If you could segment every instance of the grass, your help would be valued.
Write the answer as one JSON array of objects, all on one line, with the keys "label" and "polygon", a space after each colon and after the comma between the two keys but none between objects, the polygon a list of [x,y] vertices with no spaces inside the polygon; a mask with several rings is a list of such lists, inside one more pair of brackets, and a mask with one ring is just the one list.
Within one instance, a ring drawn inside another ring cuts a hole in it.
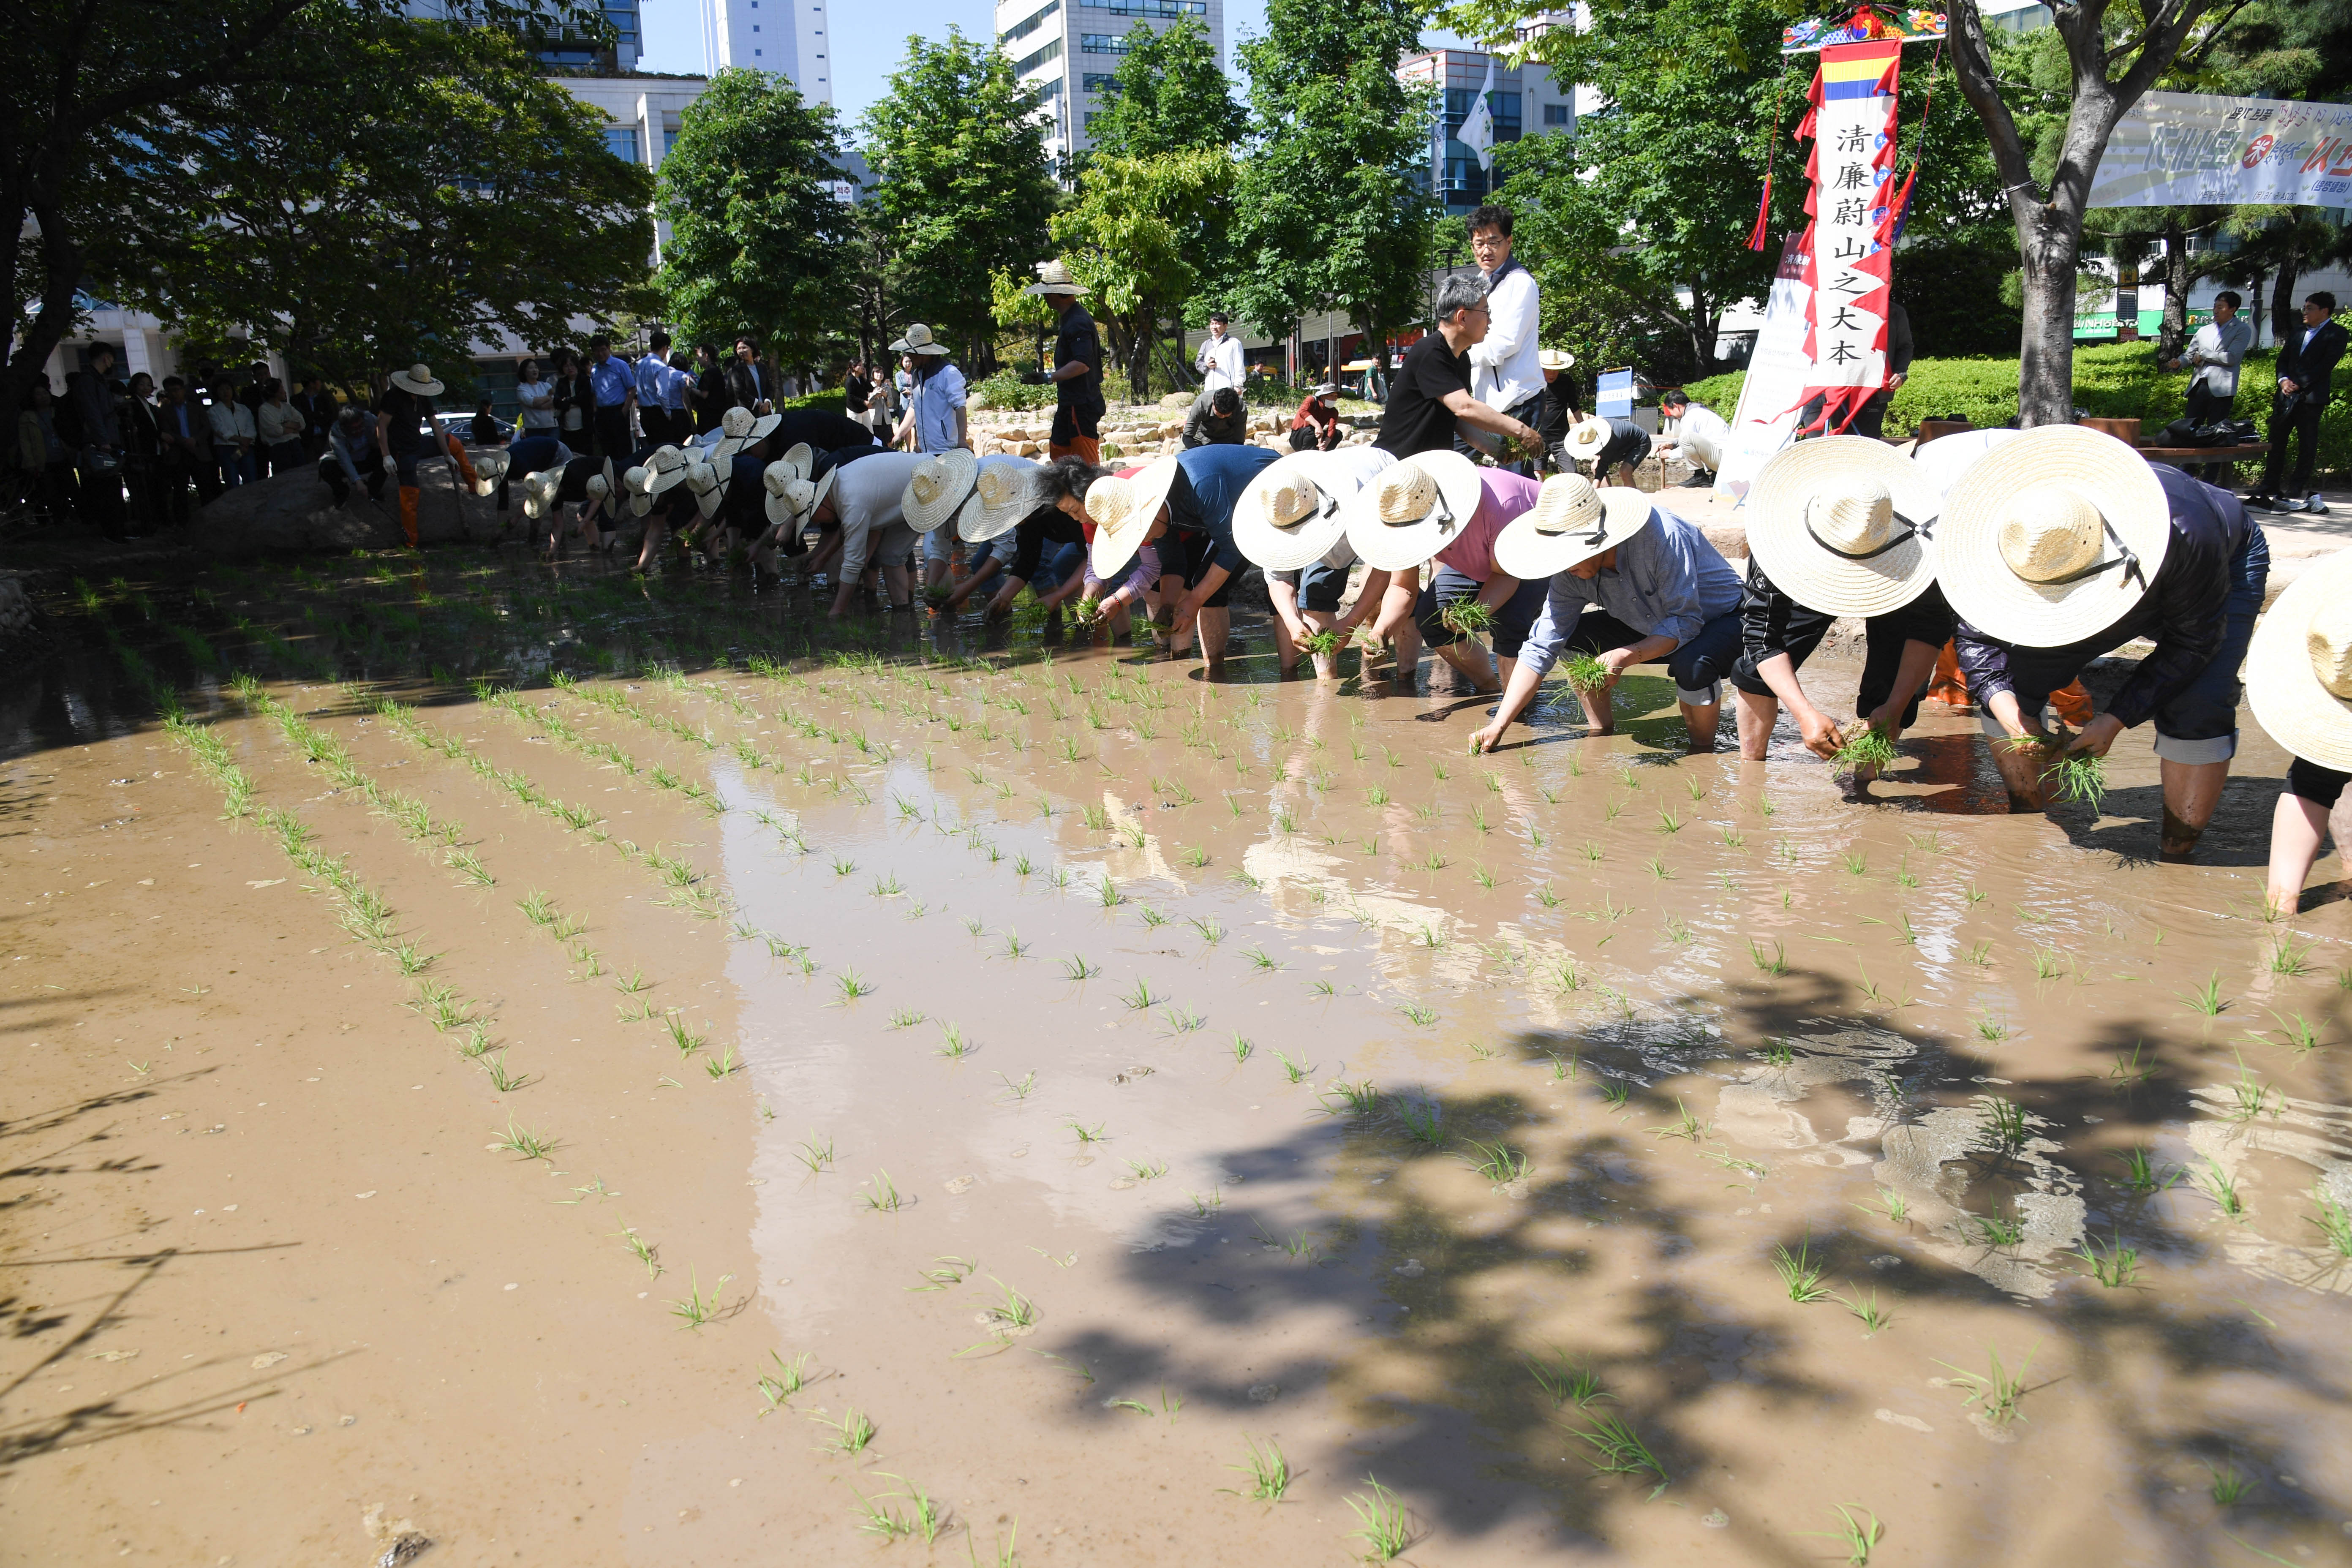
[{"label": "grass", "polygon": [[1863,1322],[1867,1332],[1874,1334],[1885,1331],[1891,1324],[1891,1313],[1879,1306],[1875,1292],[1859,1292],[1852,1298],[1841,1296],[1833,1298],[1845,1307]]},{"label": "grass", "polygon": [[2136,1282],[2140,1267],[2137,1249],[2124,1245],[2116,1236],[2103,1248],[2095,1238],[2086,1237],[2084,1247],[2072,1255],[2084,1264],[2100,1285],[2108,1289],[2127,1288]]},{"label": "grass", "polygon": [[1448,629],[1464,636],[1473,636],[1491,630],[1496,616],[1492,608],[1475,598],[1456,600],[1441,611],[1440,621]]},{"label": "grass", "polygon": [[1678,1116],[1675,1121],[1646,1129],[1650,1134],[1656,1137],[1686,1139],[1696,1144],[1706,1129],[1687,1109],[1681,1098],[1677,1097],[1676,1102]]},{"label": "grass", "polygon": [[1081,1147],[1107,1141],[1102,1123],[1096,1123],[1091,1128],[1072,1118],[1065,1122],[1066,1129],[1073,1133]]},{"label": "grass", "polygon": [[1594,1403],[1614,1400],[1606,1390],[1598,1373],[1588,1364],[1570,1361],[1564,1352],[1554,1350],[1549,1362],[1529,1358],[1524,1364],[1540,1390],[1559,1407],[1573,1405],[1580,1410],[1588,1410]]},{"label": "grass", "polygon": [[842,1003],[850,1002],[872,994],[876,987],[862,978],[856,970],[845,969],[836,976],[836,984]]},{"label": "grass", "polygon": [[491,1146],[532,1160],[547,1160],[557,1146],[555,1140],[545,1138],[533,1131],[519,1127],[510,1117],[508,1128]]},{"label": "grass", "polygon": [[1360,1522],[1360,1528],[1349,1533],[1350,1538],[1362,1540],[1366,1545],[1365,1560],[1388,1563],[1400,1555],[1412,1543],[1413,1532],[1409,1513],[1393,1491],[1368,1474],[1365,1480],[1370,1490],[1369,1495],[1351,1495],[1345,1500]]},{"label": "grass", "polygon": [[1394,1113],[1409,1139],[1433,1148],[1442,1148],[1446,1142],[1442,1124],[1442,1110],[1436,1102],[1401,1099],[1393,1102]]},{"label": "grass", "polygon": [[1066,977],[1074,982],[1080,982],[1095,977],[1101,973],[1099,966],[1090,964],[1081,956],[1074,954],[1063,962],[1063,967]]},{"label": "grass", "polygon": [[820,1173],[835,1162],[835,1150],[834,1141],[828,1136],[820,1141],[813,1131],[808,1139],[796,1145],[794,1156],[814,1173]]},{"label": "grass", "polygon": [[1472,1167],[1496,1187],[1527,1178],[1530,1169],[1528,1155],[1502,1142],[1482,1143],[1475,1141],[1469,1141],[1467,1159]]},{"label": "grass", "polygon": [[1399,1009],[1408,1020],[1420,1026],[1426,1027],[1434,1024],[1439,1017],[1435,1010],[1415,1005],[1404,1005]]},{"label": "grass", "polygon": [[1984,1132],[1991,1151],[1999,1154],[2013,1154],[2023,1149],[2028,1134],[2025,1112],[2020,1105],[1997,1096],[1979,1096],[1976,1101],[1985,1114]]},{"label": "grass", "polygon": [[1773,943],[1772,957],[1767,958],[1759,942],[1749,938],[1748,946],[1752,962],[1759,971],[1768,975],[1778,977],[1786,975],[1788,972],[1784,945],[1777,940]]},{"label": "grass", "polygon": [[2229,1004],[2221,996],[2218,975],[2216,971],[2202,986],[2192,992],[2179,994],[2181,998],[2196,1012],[2207,1017],[2216,1016],[2225,1010]]},{"label": "grass", "polygon": [[1670,1481],[1670,1475],[1657,1457],[1623,1417],[1603,1414],[1593,1415],[1591,1429],[1570,1433],[1592,1449],[1586,1458],[1597,1472],[1607,1474],[1652,1474],[1657,1477],[1660,1489]]},{"label": "grass", "polygon": [[2213,1199],[2223,1214],[2234,1218],[2242,1216],[2245,1211],[2242,1196],[2238,1191],[2235,1182],[2217,1162],[2207,1155],[2205,1162],[2207,1169],[2203,1175],[2192,1177],[2192,1184]]},{"label": "grass", "polygon": [[1022,1079],[1015,1080],[1000,1071],[997,1075],[1015,1101],[1025,1100],[1035,1087],[1036,1074],[1033,1071],[1025,1074]]},{"label": "grass", "polygon": [[1823,1281],[1826,1270],[1810,1259],[1810,1232],[1801,1241],[1800,1248],[1792,1255],[1783,1245],[1775,1245],[1774,1267],[1781,1280],[1789,1300],[1799,1304],[1811,1304],[1833,1298]]},{"label": "grass", "polygon": [[2126,1189],[2137,1194],[2146,1195],[2165,1190],[2181,1179],[2182,1173],[2176,1169],[2166,1171],[2158,1169],[2145,1148],[2134,1147],[2117,1152],[2115,1156],[2125,1163],[2125,1174],[2118,1180]]},{"label": "grass", "polygon": [[[1852,1511],[1844,1505],[1832,1505],[1841,1521],[1836,1528],[1825,1531],[1797,1532],[1805,1535],[1827,1537],[1846,1547],[1848,1568],[1864,1568],[1883,1534],[1883,1526],[1874,1514],[1856,1504]],[[1868,1521],[1866,1527],[1856,1520],[1854,1511],[1859,1511]]]},{"label": "grass", "polygon": [[2256,1483],[2252,1479],[2237,1470],[2233,1465],[2224,1463],[2219,1469],[2208,1468],[2210,1479],[2210,1495],[2217,1505],[2223,1508],[2234,1507],[2251,1492]]},{"label": "grass", "polygon": [[810,1419],[833,1430],[837,1436],[824,1447],[834,1451],[852,1456],[863,1452],[877,1434],[877,1429],[871,1419],[853,1406],[847,1406],[840,1417],[829,1419],[822,1415],[812,1415]]},{"label": "grass", "polygon": [[951,1059],[964,1059],[973,1048],[962,1034],[960,1025],[942,1021],[939,1024],[942,1033],[942,1045],[934,1051],[936,1055]]},{"label": "grass", "polygon": [[1303,1081],[1314,1069],[1313,1065],[1304,1064],[1278,1049],[1274,1053],[1284,1068],[1287,1081],[1294,1084]]},{"label": "grass", "polygon": [[1864,723],[1851,732],[1831,760],[1833,778],[1853,776],[1864,767],[1880,773],[1895,763],[1897,757],[1892,740],[1874,724]]},{"label": "grass", "polygon": [[2316,1188],[2313,1195],[2319,1213],[2307,1217],[2309,1222],[2319,1228],[2328,1246],[2341,1257],[2352,1258],[2352,1213],[2323,1188]]},{"label": "grass", "polygon": [[872,1181],[861,1184],[859,1199],[869,1212],[885,1213],[898,1213],[904,1205],[905,1200],[886,1171],[879,1171]]},{"label": "grass", "polygon": [[680,1319],[682,1329],[698,1331],[716,1317],[719,1305],[719,1292],[731,1279],[731,1275],[721,1276],[708,1297],[698,1289],[698,1275],[690,1273],[689,1296],[668,1303],[670,1314]]},{"label": "grass", "polygon": [[807,1385],[807,1366],[811,1357],[803,1352],[788,1363],[778,1352],[771,1352],[774,1372],[757,1377],[756,1387],[768,1406],[759,1414],[763,1416],[783,1407],[787,1402]]},{"label": "grass", "polygon": [[1997,1347],[1989,1345],[1989,1370],[1982,1373],[1967,1371],[1947,1362],[1937,1362],[1955,1373],[1950,1384],[1962,1389],[1964,1405],[1977,1406],[1984,1420],[1999,1426],[2024,1418],[2019,1405],[2024,1392],[2023,1381],[2029,1370],[2033,1352],[2030,1351],[2013,1373],[2006,1368]]},{"label": "grass", "polygon": [[1034,1328],[1039,1319],[1034,1302],[994,1276],[990,1276],[1003,1294],[1000,1301],[983,1310],[981,1315],[1000,1331]]},{"label": "grass", "polygon": [[1560,665],[1561,675],[1570,689],[1581,696],[1602,689],[1609,684],[1610,677],[1607,666],[1598,658],[1589,654],[1573,655]]},{"label": "grass", "polygon": [[1276,1440],[1269,1438],[1263,1448],[1245,1436],[1245,1462],[1224,1467],[1243,1473],[1249,1480],[1249,1488],[1244,1493],[1235,1489],[1222,1489],[1259,1501],[1271,1503],[1281,1501],[1294,1478],[1286,1459]]}]

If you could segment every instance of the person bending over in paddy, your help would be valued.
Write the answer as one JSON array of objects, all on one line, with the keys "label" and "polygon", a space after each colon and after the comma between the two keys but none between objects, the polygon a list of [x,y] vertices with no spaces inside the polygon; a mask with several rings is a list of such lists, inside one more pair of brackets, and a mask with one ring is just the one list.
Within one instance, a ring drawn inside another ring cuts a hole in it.
[{"label": "person bending over in paddy", "polygon": [[1204,667],[1212,678],[1221,673],[1230,629],[1229,598],[1232,580],[1247,563],[1233,540],[1233,513],[1244,486],[1279,456],[1271,448],[1213,444],[1160,459],[1126,479],[1114,476],[1096,481],[1087,492],[1085,509],[1097,528],[1092,549],[1097,574],[1108,582],[1131,563],[1143,544],[1158,543],[1164,577],[1181,577],[1185,591],[1172,611],[1169,652],[1172,658],[1188,653],[1197,634]]},{"label": "person bending over in paddy", "polygon": [[953,615],[991,583],[1001,584],[1003,574],[1018,554],[1018,523],[1040,504],[1042,466],[1028,458],[1001,454],[980,458],[970,491],[953,517],[956,534],[967,546],[967,574],[932,599],[940,614]]},{"label": "person bending over in paddy", "polygon": [[1288,675],[1311,647],[1318,676],[1331,673],[1338,648],[1380,607],[1391,574],[1370,570],[1353,606],[1340,614],[1347,584],[1359,557],[1347,527],[1360,492],[1396,462],[1392,455],[1375,446],[1330,449],[1299,448],[1265,468],[1246,485],[1233,514],[1233,538],[1245,558],[1265,570],[1281,671]]},{"label": "person bending over in paddy", "polygon": [[1528,708],[1541,679],[1563,649],[1573,655],[1570,675],[1593,734],[1614,732],[1612,691],[1628,667],[1661,661],[1675,682],[1693,754],[1712,752],[1717,732],[1721,681],[1739,655],[1739,579],[1696,525],[1653,505],[1643,492],[1617,487],[1597,489],[1580,475],[1558,475],[1546,481],[1535,507],[1514,521],[1496,545],[1496,559],[1526,579],[1550,578],[1546,602],[1490,723],[1471,738],[1474,751],[1492,751],[1511,721]]},{"label": "person bending over in paddy", "polygon": [[[886,449],[872,443],[829,451],[813,451],[798,442],[763,470],[762,482],[770,496],[767,511],[771,526],[753,547],[751,557],[756,567],[772,572],[779,571],[778,550],[787,541],[798,542],[811,525],[818,531],[818,542],[800,565],[799,575],[823,587],[831,564],[842,555],[846,541],[836,509],[816,506],[816,487],[837,468],[884,455]],[[855,585],[856,575],[845,576],[844,585]],[[784,549],[783,553],[799,555],[803,550]]]},{"label": "person bending over in paddy", "polygon": [[891,612],[912,612],[913,603],[908,559],[917,543],[917,530],[909,524],[903,505],[908,484],[923,458],[915,453],[877,450],[854,462],[835,462],[814,480],[807,519],[822,526],[829,521],[839,523],[841,564],[829,617],[837,619],[850,612],[857,598],[860,582],[870,562],[879,563]]},{"label": "person bending over in paddy", "polygon": [[2352,551],[2342,551],[2309,567],[2284,591],[2255,630],[2248,653],[2244,681],[2255,720],[2292,756],[2286,781],[2274,806],[2266,888],[2266,909],[2274,915],[2297,913],[2306,879],[2327,839],[2329,816],[2352,775]]},{"label": "person bending over in paddy", "polygon": [[640,573],[649,572],[659,560],[674,520],[687,524],[696,516],[690,494],[680,493],[683,508],[674,508],[667,497],[686,480],[686,459],[680,448],[667,444],[638,453],[622,478],[632,514],[647,519],[640,553],[632,570]]},{"label": "person bending over in paddy", "polygon": [[[2032,428],[1978,460],[1947,494],[1936,538],[1938,576],[1957,617],[1957,654],[2016,812],[2043,810],[2056,778],[2074,795],[2096,795],[2096,777],[2061,762],[2067,757],[2103,758],[2124,731],[2153,719],[2164,802],[2158,854],[2166,861],[2187,861],[2218,805],[2235,749],[2239,673],[2263,596],[2270,560],[2265,536],[2236,497],[2169,467],[2152,467],[2122,441],[2080,426]],[[2068,739],[2044,731],[2045,701],[2095,659],[2142,637],[2155,643],[2109,705]]]},{"label": "person bending over in paddy", "polygon": [[[1545,579],[1522,580],[1496,563],[1496,545],[1508,523],[1535,505],[1540,482],[1502,468],[1479,468],[1454,452],[1431,452],[1399,463],[1361,492],[1349,524],[1349,542],[1369,565],[1390,573],[1372,630],[1376,640],[1396,639],[1399,679],[1409,681],[1416,672],[1420,645],[1424,641],[1482,693],[1501,690],[1495,664],[1475,639],[1478,630],[1490,630],[1507,679],[1546,597]],[[1424,584],[1423,568],[1435,563]]]},{"label": "person bending over in paddy", "polygon": [[1089,523],[1082,501],[1090,486],[1108,474],[1079,456],[1067,456],[990,481],[996,500],[983,512],[975,512],[972,525],[981,540],[992,542],[1010,536],[1014,551],[995,575],[999,584],[985,608],[985,618],[993,621],[1009,617],[1022,591],[1042,584],[1034,597],[1049,613],[1049,626],[1058,625],[1060,606],[1085,592]]},{"label": "person bending over in paddy", "polygon": [[[1953,628],[1953,616],[1936,584],[1931,530],[1941,503],[1937,489],[1908,459],[1880,441],[1842,435],[1801,442],[1781,450],[1759,470],[1748,499],[1749,555],[1741,612],[1742,651],[1729,676],[1736,691],[1738,741],[1743,759],[1764,761],[1780,706],[1785,702],[1808,750],[1845,768],[1858,790],[1877,774],[1904,730],[1916,721],[1919,697]],[[1865,619],[1865,657],[1856,703],[1860,723],[1844,731],[1812,702],[1798,674],[1839,616]]]},{"label": "person bending over in paddy", "polygon": [[[579,532],[591,552],[599,552],[618,542],[615,479],[611,459],[586,458],[570,458],[562,467],[527,473],[522,480],[522,510],[528,523],[546,526],[532,529],[532,542],[544,539],[544,548],[551,556],[561,553],[567,538],[565,507],[576,508],[570,520],[572,531]],[[597,519],[611,510],[615,529],[609,538],[598,530]]]}]

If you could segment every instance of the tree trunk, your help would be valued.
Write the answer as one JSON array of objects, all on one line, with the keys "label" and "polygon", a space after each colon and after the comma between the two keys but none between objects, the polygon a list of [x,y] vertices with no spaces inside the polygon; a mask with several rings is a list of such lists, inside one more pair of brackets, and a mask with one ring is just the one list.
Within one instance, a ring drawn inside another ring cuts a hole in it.
[{"label": "tree trunk", "polygon": [[2268,319],[2264,306],[2268,272],[2258,269],[2253,273],[2248,285],[2248,319],[2254,331],[2253,349],[2260,349],[2263,345],[2263,330]]},{"label": "tree trunk", "polygon": [[2079,263],[2079,213],[2070,224],[2063,214],[2051,206],[2029,203],[2018,216],[2024,289],[2020,370],[2020,427],[2071,423],[2073,419],[2072,355]]},{"label": "tree trunk", "polygon": [[2186,321],[2191,278],[2187,248],[2187,237],[2177,216],[2168,213],[2163,237],[2166,251],[2164,302],[2158,356],[2160,363],[2169,363],[2184,351],[2188,335]]},{"label": "tree trunk", "polygon": [[[44,203],[28,205],[40,229],[40,258],[46,274],[38,290],[19,289],[18,296],[38,297],[39,311],[24,327],[14,354],[7,361],[5,384],[7,408],[23,408],[36,380],[46,376],[46,363],[75,320],[74,299],[83,271],[80,247],[71,240],[54,205]],[[16,246],[15,268],[24,265],[23,247]]]},{"label": "tree trunk", "polygon": [[2294,300],[2294,287],[2300,274],[2302,258],[2299,248],[2289,248],[2281,257],[2273,284],[2271,319],[2273,342],[2283,345],[2290,342],[2301,324],[2300,313]]}]

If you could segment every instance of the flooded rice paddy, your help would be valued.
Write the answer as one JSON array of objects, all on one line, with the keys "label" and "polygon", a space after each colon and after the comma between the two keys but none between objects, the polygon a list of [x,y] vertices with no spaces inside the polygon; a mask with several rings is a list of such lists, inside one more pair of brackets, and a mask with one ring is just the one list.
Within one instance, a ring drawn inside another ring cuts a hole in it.
[{"label": "flooded rice paddy", "polygon": [[808,596],[436,555],[92,584],[47,605],[64,645],[5,699],[6,1156],[0,1163],[0,1561],[254,1563],[396,1561],[615,1563],[1340,1563],[1392,1549],[1412,1563],[2193,1563],[2352,1561],[2347,919],[2340,904],[2266,924],[2258,871],[2282,758],[2253,727],[2200,867],[2153,864],[2156,772],[2144,742],[2119,747],[2104,810],[2010,818],[1970,719],[1931,713],[1872,803],[1852,804],[1789,739],[1768,765],[1686,756],[1665,681],[1629,680],[1617,738],[1583,739],[1562,695],[1501,755],[1463,754],[1486,701],[1397,689],[1344,661],[1341,683],[1275,679],[1265,629],[1245,625],[1223,682],[1139,652],[950,625],[825,629]]}]

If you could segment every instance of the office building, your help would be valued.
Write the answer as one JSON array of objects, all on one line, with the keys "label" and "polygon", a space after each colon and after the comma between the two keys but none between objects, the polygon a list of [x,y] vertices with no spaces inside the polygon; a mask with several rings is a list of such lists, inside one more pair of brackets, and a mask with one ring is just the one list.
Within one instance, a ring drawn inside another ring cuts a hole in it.
[{"label": "office building", "polygon": [[993,9],[998,47],[1013,59],[1019,77],[1043,92],[1042,113],[1051,121],[1046,150],[1056,158],[1067,158],[1095,145],[1089,128],[1115,90],[1115,74],[1138,26],[1158,32],[1185,17],[1202,25],[1221,61],[1224,51],[1224,0],[1001,0]]},{"label": "office building", "polygon": [[809,103],[833,104],[826,0],[699,0],[705,52],[710,72],[730,68],[759,69],[790,78]]},{"label": "office building", "polygon": [[[1482,167],[1475,152],[1457,139],[1492,63],[1494,74],[1490,102],[1496,145],[1538,134],[1575,135],[1579,111],[1579,89],[1554,81],[1549,69],[1538,64],[1511,67],[1507,59],[1475,49],[1437,47],[1409,55],[1400,63],[1397,75],[1408,87],[1442,89],[1440,131],[1433,128],[1427,166],[1415,182],[1420,189],[1436,191],[1447,214],[1464,216],[1485,200],[1492,183],[1491,172]],[[1561,23],[1547,14],[1524,25],[1531,29]],[[1586,113],[1593,107],[1590,89],[1584,90]]]}]

